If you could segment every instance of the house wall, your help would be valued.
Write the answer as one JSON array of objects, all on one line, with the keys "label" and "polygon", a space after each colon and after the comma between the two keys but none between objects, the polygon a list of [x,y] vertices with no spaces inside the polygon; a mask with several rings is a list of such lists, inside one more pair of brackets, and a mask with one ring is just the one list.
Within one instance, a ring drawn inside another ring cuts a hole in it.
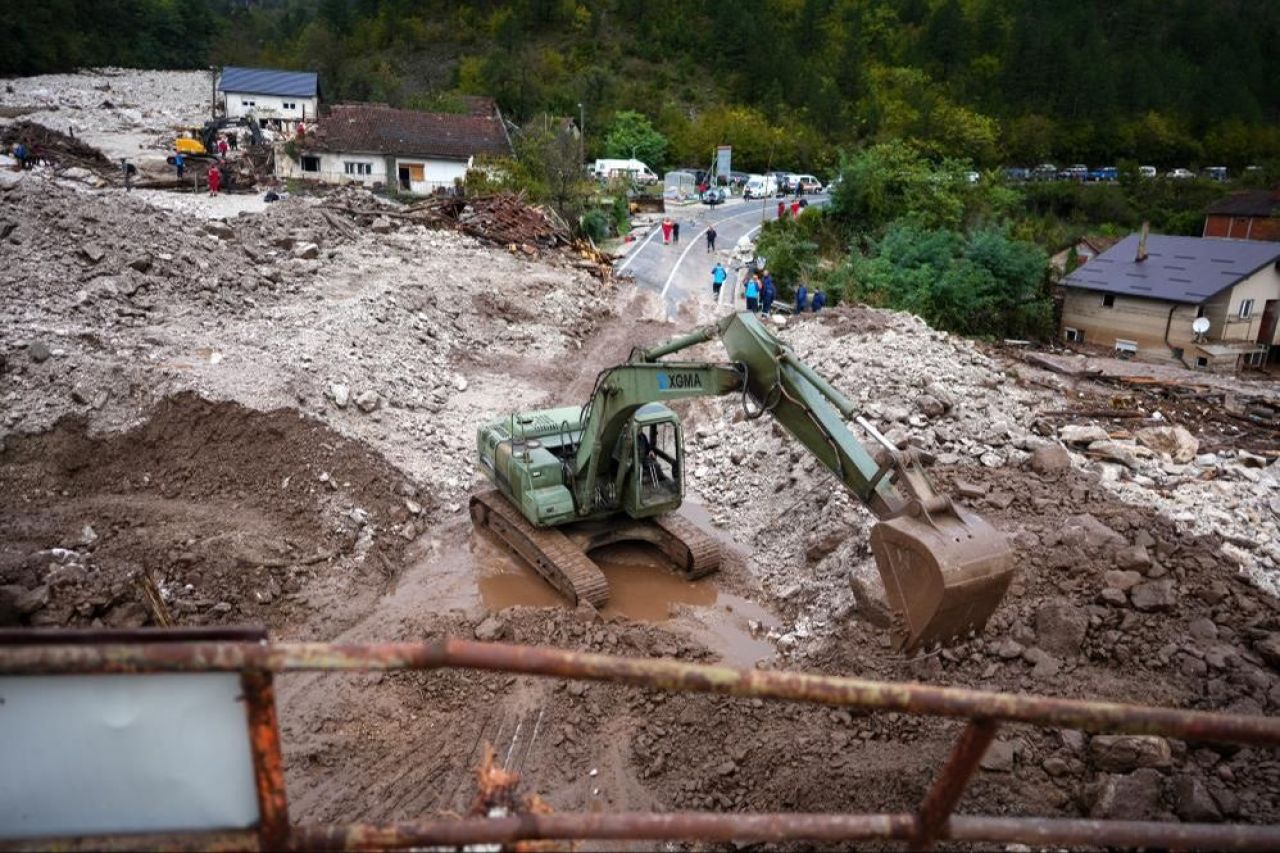
[{"label": "house wall", "polygon": [[1189,347],[1192,340],[1191,324],[1197,316],[1197,306],[1180,304],[1161,300],[1115,295],[1113,307],[1104,306],[1104,292],[1067,287],[1063,303],[1062,324],[1064,333],[1069,328],[1084,332],[1084,344],[1113,348],[1117,339],[1136,341],[1139,355],[1143,359],[1169,361],[1175,358],[1165,342],[1165,329],[1169,328],[1169,344],[1175,347]]},{"label": "house wall", "polygon": [[318,98],[308,98],[286,97],[246,93],[224,92],[227,117],[237,118],[251,114],[260,119],[276,118],[313,121],[317,116]]},{"label": "house wall", "polygon": [[[378,183],[399,188],[399,167],[422,166],[422,180],[412,180],[408,192],[425,195],[439,188],[450,188],[454,186],[454,178],[464,178],[471,161],[387,156],[380,153],[344,153],[316,152],[305,156],[316,156],[319,161],[319,171],[303,171],[301,160],[294,161],[279,151],[276,158],[276,175],[282,178],[296,178],[337,184],[356,182],[369,186]],[[365,175],[347,172],[347,163],[369,163],[369,174]]]},{"label": "house wall", "polygon": [[[1269,264],[1248,278],[1220,294],[1205,305],[1205,314],[1212,323],[1208,336],[1211,340],[1225,342],[1256,342],[1260,334],[1263,315],[1267,300],[1280,300],[1280,274],[1274,264]],[[1239,317],[1241,304],[1248,299],[1253,299],[1252,312],[1248,318]],[[1280,344],[1280,323],[1276,328],[1267,344]]]},{"label": "house wall", "polygon": [[[425,195],[439,188],[452,188],[456,179],[464,179],[472,160],[445,160],[425,158],[396,157],[394,163],[394,174],[398,181],[400,168],[411,168],[411,180],[408,192]],[[415,179],[413,167],[421,167],[422,180]]]},{"label": "house wall", "polygon": [[1280,218],[1251,217],[1211,214],[1206,216],[1202,237],[1245,239],[1264,241],[1280,241]]}]

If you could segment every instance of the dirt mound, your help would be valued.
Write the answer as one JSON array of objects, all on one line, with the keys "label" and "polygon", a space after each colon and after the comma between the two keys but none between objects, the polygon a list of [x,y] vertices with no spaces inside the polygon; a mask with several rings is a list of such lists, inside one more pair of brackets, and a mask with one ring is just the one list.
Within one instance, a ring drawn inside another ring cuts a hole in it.
[{"label": "dirt mound", "polygon": [[[149,572],[177,624],[260,621],[281,628],[306,619],[308,610],[331,596],[375,595],[398,571],[404,545],[420,531],[423,507],[410,500],[414,486],[367,448],[287,409],[263,413],[186,394],[166,400],[135,430],[99,436],[88,435],[84,418],[64,418],[50,432],[10,440],[0,459],[0,525],[10,533],[0,545],[0,583],[7,585],[8,621],[34,625],[140,625],[156,620],[134,580]],[[312,627],[327,635],[334,627],[323,623]]]}]

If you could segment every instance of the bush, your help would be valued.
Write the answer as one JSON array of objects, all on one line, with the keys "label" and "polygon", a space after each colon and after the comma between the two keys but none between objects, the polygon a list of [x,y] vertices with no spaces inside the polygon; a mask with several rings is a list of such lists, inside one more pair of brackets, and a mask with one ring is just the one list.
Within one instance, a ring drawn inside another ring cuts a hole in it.
[{"label": "bush", "polygon": [[590,210],[579,219],[579,226],[582,233],[598,243],[609,237],[610,229],[609,217],[601,210]]},{"label": "bush", "polygon": [[1051,302],[1047,293],[1047,257],[1037,246],[1013,239],[998,229],[979,230],[968,236],[946,229],[925,229],[909,221],[891,224],[883,238],[874,244],[872,256],[855,255],[827,279],[830,287],[842,289],[845,296],[880,306],[910,311],[923,317],[931,326],[967,335],[982,336],[1043,338],[1051,334]]}]

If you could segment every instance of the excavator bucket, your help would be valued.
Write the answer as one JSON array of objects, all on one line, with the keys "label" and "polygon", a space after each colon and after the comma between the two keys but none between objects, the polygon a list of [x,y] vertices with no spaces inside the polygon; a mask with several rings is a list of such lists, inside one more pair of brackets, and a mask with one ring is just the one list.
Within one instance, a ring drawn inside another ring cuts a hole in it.
[{"label": "excavator bucket", "polygon": [[896,617],[892,636],[896,648],[905,653],[965,636],[971,631],[980,631],[1000,603],[1013,577],[1014,554],[1005,536],[985,521],[953,503],[945,511],[915,516],[905,515],[879,522],[872,530],[870,540],[889,604]]}]

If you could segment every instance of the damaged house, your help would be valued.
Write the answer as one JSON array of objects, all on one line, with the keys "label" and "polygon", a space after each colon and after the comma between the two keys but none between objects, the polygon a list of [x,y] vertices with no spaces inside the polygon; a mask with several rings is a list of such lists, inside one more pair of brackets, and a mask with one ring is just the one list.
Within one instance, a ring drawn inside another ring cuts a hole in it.
[{"label": "damaged house", "polygon": [[468,98],[465,113],[432,113],[393,108],[379,104],[337,104],[319,122],[315,132],[298,141],[297,158],[277,157],[278,176],[316,180],[329,183],[357,182],[371,187],[382,186],[413,194],[428,194],[436,190],[452,188],[475,163],[477,156],[510,157],[513,147],[496,104],[488,98]]},{"label": "damaged house", "polygon": [[1121,357],[1178,361],[1195,369],[1226,370],[1280,362],[1280,339],[1276,323],[1280,308],[1280,243],[1144,234],[1132,234],[1061,280],[1065,292],[1061,328],[1066,341],[1105,347]]}]

